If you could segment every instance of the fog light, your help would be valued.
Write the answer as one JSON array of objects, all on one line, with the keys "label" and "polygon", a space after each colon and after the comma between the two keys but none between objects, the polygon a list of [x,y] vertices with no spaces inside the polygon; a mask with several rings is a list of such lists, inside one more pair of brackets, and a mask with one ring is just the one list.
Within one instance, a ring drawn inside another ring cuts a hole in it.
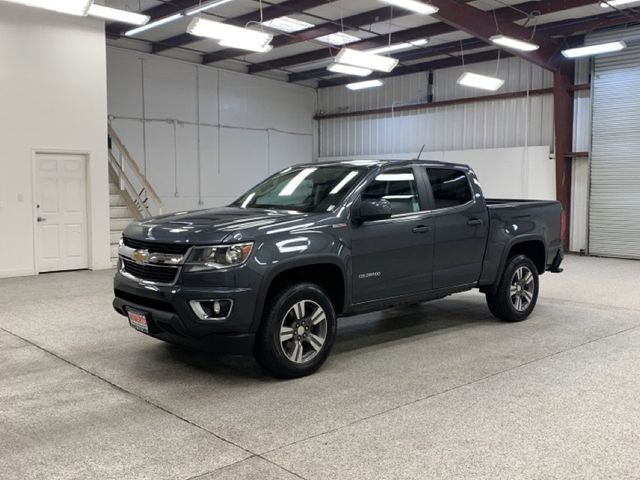
[{"label": "fog light", "polygon": [[194,300],[190,301],[190,305],[195,314],[202,320],[224,320],[230,315],[233,305],[233,301],[229,299],[213,299],[211,300]]}]

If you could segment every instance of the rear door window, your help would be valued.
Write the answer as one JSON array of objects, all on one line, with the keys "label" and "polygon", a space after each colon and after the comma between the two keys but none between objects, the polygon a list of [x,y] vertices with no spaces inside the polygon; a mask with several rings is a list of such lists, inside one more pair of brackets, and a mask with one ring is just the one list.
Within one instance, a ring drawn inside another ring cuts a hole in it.
[{"label": "rear door window", "polygon": [[472,191],[468,180],[464,172],[456,169],[440,168],[427,168],[429,180],[433,194],[434,202],[434,209],[440,209],[454,207],[466,204],[473,199]]}]

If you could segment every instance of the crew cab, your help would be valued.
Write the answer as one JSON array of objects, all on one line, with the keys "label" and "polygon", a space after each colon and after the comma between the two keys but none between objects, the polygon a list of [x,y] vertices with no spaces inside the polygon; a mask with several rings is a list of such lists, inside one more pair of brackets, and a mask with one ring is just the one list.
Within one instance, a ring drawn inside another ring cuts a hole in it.
[{"label": "crew cab", "polygon": [[114,284],[114,309],[129,319],[130,326],[155,338],[200,349],[230,354],[251,353],[270,374],[285,379],[311,374],[323,364],[329,354],[336,335],[338,317],[440,298],[474,288],[485,294],[489,310],[500,320],[511,322],[524,320],[532,313],[538,299],[539,277],[546,271],[559,272],[563,256],[560,228],[561,205],[555,201],[509,200],[486,200],[474,171],[464,165],[415,160],[409,161],[359,161],[306,164],[287,168],[254,187],[229,206],[160,216],[132,223],[123,232]]}]

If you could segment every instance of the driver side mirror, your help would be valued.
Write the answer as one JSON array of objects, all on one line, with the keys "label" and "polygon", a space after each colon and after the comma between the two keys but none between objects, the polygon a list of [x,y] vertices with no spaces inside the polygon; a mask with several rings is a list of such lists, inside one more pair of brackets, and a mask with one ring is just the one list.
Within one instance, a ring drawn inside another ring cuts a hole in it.
[{"label": "driver side mirror", "polygon": [[360,222],[378,220],[387,219],[392,216],[392,207],[390,202],[382,197],[378,199],[365,199],[361,200],[356,216],[356,220]]}]

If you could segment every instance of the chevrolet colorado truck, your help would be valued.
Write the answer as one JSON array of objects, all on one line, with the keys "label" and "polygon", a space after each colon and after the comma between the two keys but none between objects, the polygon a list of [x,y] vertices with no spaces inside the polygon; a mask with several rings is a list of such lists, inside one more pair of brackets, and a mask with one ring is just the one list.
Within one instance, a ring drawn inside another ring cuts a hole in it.
[{"label": "chevrolet colorado truck", "polygon": [[329,354],[337,332],[337,317],[440,298],[475,288],[484,293],[491,313],[501,320],[509,322],[525,320],[533,311],[538,297],[540,276],[546,271],[559,272],[563,256],[560,228],[561,205],[557,201],[486,200],[474,172],[466,165],[416,160],[412,161],[360,161],[306,164],[288,168],[266,179],[227,207],[176,213],[134,222],[125,229],[120,245],[113,306],[136,329],[163,341],[223,353],[252,353],[268,373],[284,379],[308,375],[320,367]]}]

